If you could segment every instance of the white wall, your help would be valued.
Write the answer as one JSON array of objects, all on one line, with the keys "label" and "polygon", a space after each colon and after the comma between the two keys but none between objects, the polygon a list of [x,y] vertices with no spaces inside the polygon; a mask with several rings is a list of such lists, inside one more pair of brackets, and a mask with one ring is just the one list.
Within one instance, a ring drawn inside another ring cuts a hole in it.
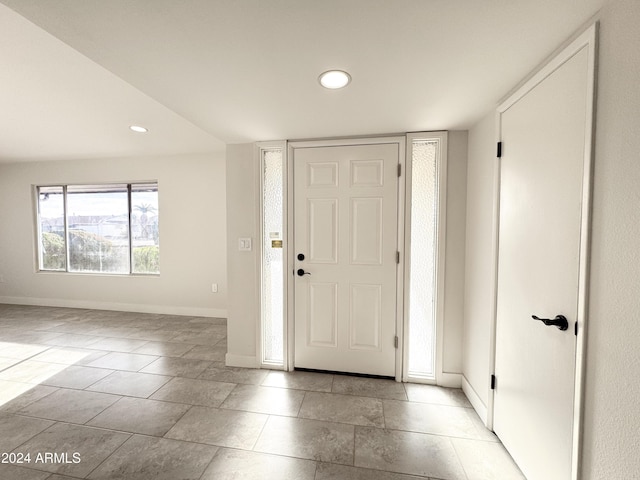
[{"label": "white wall", "polygon": [[[242,366],[256,365],[256,336],[259,323],[259,294],[256,288],[259,262],[259,252],[256,248],[251,252],[239,252],[237,248],[238,237],[252,237],[255,245],[258,234],[259,199],[257,195],[257,183],[259,179],[259,169],[254,157],[253,144],[227,146],[227,214],[229,299],[228,306],[228,346],[227,363]],[[467,132],[450,132],[448,142],[447,229],[445,287],[443,370],[447,373],[460,374],[462,370],[462,330],[463,320],[464,260],[466,190]]]},{"label": "white wall", "polygon": [[[256,339],[259,322],[259,294],[257,290],[257,280],[259,264],[259,219],[259,192],[256,187],[259,176],[259,166],[254,157],[254,144],[227,145],[226,185],[227,197],[227,243],[228,285],[229,289],[228,302],[228,343],[227,364],[239,366],[257,366],[256,351]],[[238,240],[241,236],[253,239],[253,251],[238,251]]]},{"label": "white wall", "polygon": [[[457,374],[462,373],[462,350],[464,306],[462,299],[464,295],[465,269],[465,243],[467,196],[467,151],[468,131],[451,131],[448,136],[447,195],[447,208],[445,288],[443,360],[443,372]],[[459,386],[459,379],[451,386]]]},{"label": "white wall", "polygon": [[[494,270],[492,237],[494,232],[493,213],[495,150],[495,115],[491,113],[470,129],[468,147],[466,241],[466,260],[464,302],[463,375],[467,383],[465,390],[473,402],[473,393],[481,405],[474,404],[481,417],[485,417],[489,399],[491,346],[493,289],[491,281]],[[467,392],[467,386],[471,388],[473,392]]]},{"label": "white wall", "polygon": [[583,479],[592,480],[607,478],[623,479],[638,478],[640,470],[640,359],[640,50],[640,3],[636,0],[616,0],[609,3],[601,12],[597,116],[595,148],[593,230],[586,379]]},{"label": "white wall", "polygon": [[[227,291],[226,272],[226,229],[225,160],[223,154],[137,159],[115,159],[57,162],[0,164],[0,275],[5,280],[0,285],[0,302],[195,315],[226,316]],[[160,276],[123,276],[36,272],[36,240],[32,184],[126,182],[155,180],[159,182]],[[217,295],[210,291],[214,282],[220,286]]]},{"label": "white wall", "polygon": [[[590,293],[588,315],[585,401],[582,469],[582,480],[637,478],[640,470],[640,381],[640,207],[640,27],[640,3],[635,0],[612,0],[599,12],[600,34],[594,174]],[[485,403],[488,391],[490,341],[489,334],[491,324],[488,285],[491,280],[490,247],[492,231],[490,206],[492,191],[495,138],[492,111],[469,132],[469,150],[464,355],[464,376]]]}]

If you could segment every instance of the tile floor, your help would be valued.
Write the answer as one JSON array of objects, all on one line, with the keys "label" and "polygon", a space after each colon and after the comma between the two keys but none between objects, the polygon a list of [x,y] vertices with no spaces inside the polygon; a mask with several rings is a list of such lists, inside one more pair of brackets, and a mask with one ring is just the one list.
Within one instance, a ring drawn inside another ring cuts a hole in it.
[{"label": "tile floor", "polygon": [[0,305],[0,478],[10,480],[59,480],[85,478],[96,480],[223,480],[227,479],[330,480],[405,480],[414,479],[471,480],[507,480],[524,478],[494,435],[486,430],[460,390],[340,375],[229,368],[223,364],[226,350],[226,327],[224,319],[54,308]]}]

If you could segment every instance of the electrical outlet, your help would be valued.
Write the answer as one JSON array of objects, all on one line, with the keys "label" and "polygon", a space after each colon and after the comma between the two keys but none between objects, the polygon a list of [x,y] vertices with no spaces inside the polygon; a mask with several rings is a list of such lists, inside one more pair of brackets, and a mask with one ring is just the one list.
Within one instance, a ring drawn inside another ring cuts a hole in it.
[{"label": "electrical outlet", "polygon": [[216,283],[214,283],[211,285],[211,289],[212,293],[218,293],[218,284]]}]

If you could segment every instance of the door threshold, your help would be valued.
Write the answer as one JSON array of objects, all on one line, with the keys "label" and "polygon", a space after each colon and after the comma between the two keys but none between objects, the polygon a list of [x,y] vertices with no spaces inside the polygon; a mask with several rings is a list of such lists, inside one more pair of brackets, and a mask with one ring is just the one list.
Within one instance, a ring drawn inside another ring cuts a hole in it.
[{"label": "door threshold", "polygon": [[391,376],[376,375],[368,374],[347,372],[326,370],[294,367],[294,371],[306,372],[317,373],[329,374],[367,378],[378,379],[391,380],[395,381],[395,377]]}]

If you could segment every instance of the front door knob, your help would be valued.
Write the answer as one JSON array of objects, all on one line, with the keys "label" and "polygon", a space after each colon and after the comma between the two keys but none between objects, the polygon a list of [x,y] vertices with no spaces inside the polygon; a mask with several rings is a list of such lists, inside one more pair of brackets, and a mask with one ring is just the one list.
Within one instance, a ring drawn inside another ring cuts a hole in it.
[{"label": "front door knob", "polygon": [[298,269],[296,273],[297,273],[297,275],[301,277],[305,275],[311,275],[311,273],[307,272],[306,272],[302,269]]}]

